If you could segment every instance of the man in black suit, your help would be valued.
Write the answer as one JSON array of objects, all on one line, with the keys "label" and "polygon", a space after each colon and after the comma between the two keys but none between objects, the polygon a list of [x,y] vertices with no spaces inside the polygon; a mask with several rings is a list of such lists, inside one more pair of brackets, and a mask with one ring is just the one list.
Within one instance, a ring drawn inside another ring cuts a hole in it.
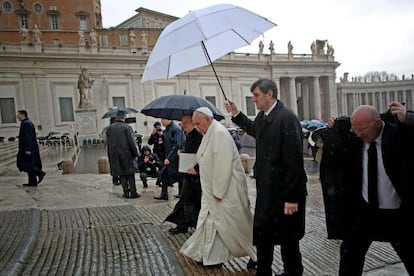
[{"label": "man in black suit", "polygon": [[305,206],[307,191],[306,186],[307,178],[304,168],[302,138],[302,130],[297,116],[281,102],[277,98],[277,86],[272,80],[264,79],[258,79],[250,88],[256,106],[260,111],[253,122],[247,116],[239,111],[234,103],[230,101],[225,102],[227,111],[233,113],[232,121],[242,128],[250,135],[256,138],[256,154],[255,173],[257,193],[254,218],[253,241],[257,248],[257,275],[272,275],[272,268],[274,245],[277,244],[281,246],[281,254],[285,271],[276,275],[302,275],[303,271],[302,259],[299,246],[300,239],[304,236],[305,226]]},{"label": "man in black suit", "polygon": [[[347,181],[341,183],[344,187],[343,199],[345,212],[340,212],[336,214],[345,214],[347,222],[344,226],[340,255],[339,276],[358,275],[362,274],[366,254],[373,240],[390,242],[401,259],[410,275],[414,275],[413,238],[414,230],[411,219],[413,215],[414,208],[412,171],[414,167],[413,155],[414,127],[414,113],[407,112],[402,104],[398,102],[391,102],[388,113],[380,115],[373,106],[363,105],[356,108],[347,122],[343,117],[340,122],[332,118],[328,123],[328,128],[333,129],[340,126],[340,130],[336,132],[338,140],[342,142],[346,149],[337,149],[347,153],[345,156],[348,160],[347,173]],[[325,169],[321,163],[321,170],[324,174],[321,178],[322,184],[329,183],[329,163]],[[346,168],[332,168],[337,174]],[[337,152],[332,150],[331,155],[335,156]],[[349,130],[353,132],[351,136]]]}]

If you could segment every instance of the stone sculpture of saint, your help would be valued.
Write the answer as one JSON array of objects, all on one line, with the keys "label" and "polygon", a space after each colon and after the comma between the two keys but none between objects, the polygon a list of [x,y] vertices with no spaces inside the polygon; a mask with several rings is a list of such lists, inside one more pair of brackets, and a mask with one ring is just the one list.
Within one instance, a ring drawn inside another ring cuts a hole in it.
[{"label": "stone sculpture of saint", "polygon": [[22,42],[26,42],[25,43],[29,42],[29,32],[27,28],[23,27],[21,27],[20,32],[19,32],[22,38]]},{"label": "stone sculpture of saint", "polygon": [[292,53],[293,49],[293,46],[290,40],[288,43],[288,55],[291,56],[293,55],[293,51]]},{"label": "stone sculpture of saint", "polygon": [[90,44],[92,45],[96,45],[97,43],[97,34],[95,28],[92,28],[89,34],[90,38]]},{"label": "stone sculpture of saint", "polygon": [[132,30],[130,30],[129,35],[130,45],[131,47],[135,47],[136,45],[135,38],[136,40],[136,35],[134,31]]},{"label": "stone sculpture of saint", "polygon": [[94,80],[91,79],[89,75],[88,69],[85,67],[81,67],[81,72],[79,76],[78,84],[79,94],[80,99],[79,102],[79,108],[86,108],[91,107],[93,106],[92,101],[92,97],[91,90]]},{"label": "stone sculpture of saint", "polygon": [[312,55],[316,54],[316,46],[315,42],[316,41],[312,42],[311,47],[311,49]]},{"label": "stone sculpture of saint", "polygon": [[34,35],[34,42],[37,43],[41,43],[41,33],[40,29],[39,29],[37,24],[34,25],[34,31],[33,29]]},{"label": "stone sculpture of saint", "polygon": [[329,56],[333,56],[334,54],[334,49],[332,45],[328,44],[327,45],[327,55]]},{"label": "stone sculpture of saint", "polygon": [[262,40],[261,42],[260,40],[259,45],[259,55],[263,54],[264,45]]},{"label": "stone sculpture of saint", "polygon": [[141,49],[142,47],[143,51],[147,51],[148,49],[148,42],[147,37],[148,37],[146,29],[145,31],[144,29],[141,33]]},{"label": "stone sculpture of saint", "polygon": [[84,31],[80,30],[78,31],[79,41],[79,45],[84,45],[85,43],[85,36]]},{"label": "stone sculpture of saint", "polygon": [[269,50],[271,55],[274,54],[274,44],[272,40],[271,40],[269,44]]}]

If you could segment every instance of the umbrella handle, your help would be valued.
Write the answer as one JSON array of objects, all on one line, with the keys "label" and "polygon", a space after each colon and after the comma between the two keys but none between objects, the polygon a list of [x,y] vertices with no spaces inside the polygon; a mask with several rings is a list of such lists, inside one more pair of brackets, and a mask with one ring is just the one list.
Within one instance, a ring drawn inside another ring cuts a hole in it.
[{"label": "umbrella handle", "polygon": [[212,68],[219,85],[220,88],[225,100],[229,100],[228,99],[225,94],[223,88],[216,72],[210,57],[205,46],[204,42],[202,40],[201,42],[202,46],[205,54]]}]

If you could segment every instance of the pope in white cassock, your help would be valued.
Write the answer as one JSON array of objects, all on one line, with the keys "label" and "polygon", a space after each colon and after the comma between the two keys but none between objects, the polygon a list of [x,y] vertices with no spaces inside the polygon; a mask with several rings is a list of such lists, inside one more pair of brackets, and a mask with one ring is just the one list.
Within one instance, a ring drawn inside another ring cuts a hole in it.
[{"label": "pope in white cassock", "polygon": [[223,263],[237,257],[250,256],[251,260],[256,261],[256,251],[252,241],[253,235],[253,218],[248,197],[247,180],[241,162],[239,154],[233,139],[225,127],[215,120],[211,111],[204,106],[196,110],[193,115],[193,122],[198,130],[204,135],[197,154],[202,191],[201,209],[199,215],[195,232],[183,245],[179,252],[205,265],[214,265]]}]

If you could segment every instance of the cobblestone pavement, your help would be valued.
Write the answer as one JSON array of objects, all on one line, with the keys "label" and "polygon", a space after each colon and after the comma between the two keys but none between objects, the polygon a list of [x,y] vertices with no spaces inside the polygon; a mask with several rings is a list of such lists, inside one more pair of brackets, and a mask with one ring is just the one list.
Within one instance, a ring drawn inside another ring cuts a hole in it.
[{"label": "cobblestone pavement", "polygon": [[[193,229],[187,234],[170,235],[167,230],[175,225],[163,221],[176,202],[173,196],[177,191],[177,187],[169,188],[170,201],[157,201],[152,198],[160,192],[153,179],[149,183],[149,188],[144,190],[137,174],[137,185],[143,197],[136,199],[122,199],[121,187],[112,185],[110,175],[87,174],[63,175],[52,166],[54,162],[50,161],[50,165],[46,169],[48,173],[43,182],[37,188],[21,186],[26,180],[25,174],[10,172],[8,176],[0,177],[0,275],[252,275],[253,271],[246,270],[247,258],[238,258],[220,266],[204,267],[179,253],[179,249],[183,243],[191,234]],[[337,275],[339,245],[340,241],[326,239],[322,197],[317,175],[309,175],[306,234],[301,243],[304,267],[304,275]],[[386,243],[373,243],[367,255],[364,275],[407,275],[393,249]],[[282,267],[279,251],[276,246],[273,268],[275,272],[279,271]],[[254,209],[255,190],[254,180],[249,177],[249,195]]]}]

